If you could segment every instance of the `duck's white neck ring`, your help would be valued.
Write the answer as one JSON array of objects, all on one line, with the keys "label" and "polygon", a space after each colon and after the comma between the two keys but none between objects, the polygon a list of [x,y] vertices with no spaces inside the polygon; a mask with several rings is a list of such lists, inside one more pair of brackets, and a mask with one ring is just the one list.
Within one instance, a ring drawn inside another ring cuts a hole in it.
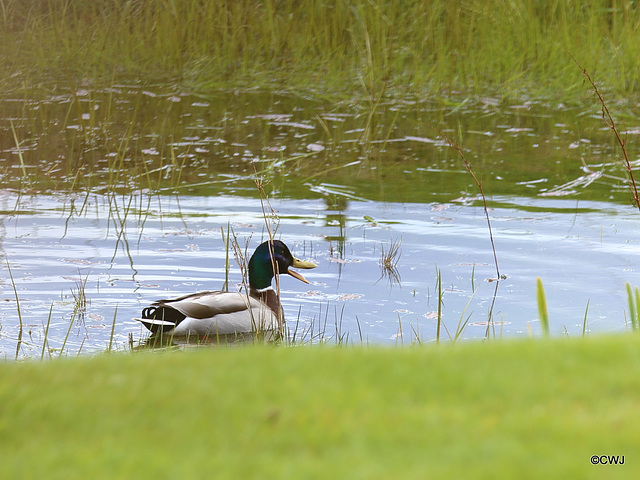
[{"label": "duck's white neck ring", "polygon": [[273,288],[274,287],[270,286],[262,289],[254,289],[256,292],[261,293],[272,290],[273,292]]}]

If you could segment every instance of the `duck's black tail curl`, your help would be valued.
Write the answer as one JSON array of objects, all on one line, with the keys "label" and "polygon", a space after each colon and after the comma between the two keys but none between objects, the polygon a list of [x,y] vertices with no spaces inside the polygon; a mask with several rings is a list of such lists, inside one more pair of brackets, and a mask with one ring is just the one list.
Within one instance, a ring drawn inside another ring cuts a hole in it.
[{"label": "duck's black tail curl", "polygon": [[139,320],[149,330],[154,334],[171,331],[176,326],[187,317],[185,315],[173,308],[162,305],[157,305],[155,306],[145,307],[142,311],[141,318]]}]

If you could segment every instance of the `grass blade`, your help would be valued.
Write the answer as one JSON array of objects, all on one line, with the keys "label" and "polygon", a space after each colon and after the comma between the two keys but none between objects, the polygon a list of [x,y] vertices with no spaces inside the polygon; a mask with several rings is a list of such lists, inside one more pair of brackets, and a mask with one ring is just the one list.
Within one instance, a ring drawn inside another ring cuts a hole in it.
[{"label": "grass blade", "polygon": [[548,314],[547,303],[543,285],[540,277],[537,277],[536,281],[537,289],[537,299],[538,305],[539,315],[542,331],[544,337],[549,337],[549,319]]},{"label": "grass blade", "polygon": [[636,309],[635,325],[635,329],[636,331],[640,330],[640,309],[639,311],[638,307],[640,304],[640,291],[638,287],[636,287],[638,286],[634,287],[634,294]]},{"label": "grass blade", "polygon": [[585,310],[585,312],[583,322],[582,336],[585,337],[586,335],[588,319],[588,313],[589,305],[590,301],[588,300]]},{"label": "grass blade", "polygon": [[438,344],[440,340],[441,327],[442,323],[442,306],[443,302],[442,289],[442,282],[441,273],[439,269],[437,271],[437,285],[438,295],[437,318],[436,341]]},{"label": "grass blade", "polygon": [[43,361],[45,352],[47,348],[48,342],[48,336],[51,319],[52,315],[53,303],[53,301],[50,306],[50,310],[49,313],[45,330],[43,344],[42,343],[41,359],[39,360]]},{"label": "grass blade", "polygon": [[116,322],[118,306],[116,303],[112,325],[109,342],[108,350],[109,354],[112,351],[113,341],[116,323]]},{"label": "grass blade", "polygon": [[5,258],[12,286],[16,301],[16,307],[18,316],[19,324],[19,329],[16,349],[16,353],[15,358],[17,359],[19,355],[20,348],[22,343],[23,327],[23,323],[21,311],[19,298],[16,285],[13,277],[11,268],[9,263],[8,258]]},{"label": "grass blade", "polygon": [[[627,294],[628,299],[629,313],[630,320],[632,328],[634,331],[638,329],[638,318],[637,305],[638,305],[636,297],[633,292],[632,288],[629,282],[626,282],[625,286]],[[637,286],[636,289],[637,292]]]}]

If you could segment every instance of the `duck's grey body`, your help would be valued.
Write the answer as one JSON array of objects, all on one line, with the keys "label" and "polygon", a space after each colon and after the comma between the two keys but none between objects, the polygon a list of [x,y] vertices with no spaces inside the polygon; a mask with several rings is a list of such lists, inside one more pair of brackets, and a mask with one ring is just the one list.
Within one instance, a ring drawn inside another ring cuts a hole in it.
[{"label": "duck's grey body", "polygon": [[294,258],[284,243],[275,239],[273,242],[265,242],[256,249],[249,262],[249,285],[248,294],[230,292],[206,291],[187,295],[173,299],[159,300],[143,310],[141,318],[134,319],[141,322],[154,334],[181,336],[210,336],[280,330],[284,323],[284,316],[279,299],[271,285],[274,274],[286,273],[308,284],[303,276],[288,267],[315,268],[315,264]]},{"label": "duck's grey body", "polygon": [[282,313],[278,314],[268,306],[268,297],[276,297],[275,292],[271,289],[264,292],[258,292],[259,297],[233,292],[207,291],[167,300],[160,300],[143,310],[143,317],[135,320],[141,321],[154,334],[161,333],[166,335],[185,336],[206,336],[253,332],[278,329],[281,325]]}]

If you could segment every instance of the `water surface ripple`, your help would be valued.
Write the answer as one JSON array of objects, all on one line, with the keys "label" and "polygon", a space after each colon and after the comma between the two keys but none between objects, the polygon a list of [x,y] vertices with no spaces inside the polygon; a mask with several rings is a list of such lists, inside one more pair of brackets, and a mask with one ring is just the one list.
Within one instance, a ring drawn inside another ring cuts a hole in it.
[{"label": "water surface ripple", "polygon": [[[540,335],[535,290],[535,277],[541,277],[547,293],[552,335],[581,336],[588,303],[586,332],[619,332],[627,330],[625,282],[640,284],[637,210],[616,204],[552,198],[493,197],[491,217],[501,274],[507,277],[496,286],[496,272],[483,209],[476,203],[389,203],[346,199],[337,206],[321,200],[272,200],[272,224],[277,226],[276,236],[286,242],[298,257],[314,260],[319,267],[304,274],[311,281],[308,286],[287,276],[281,282],[281,295],[290,331],[322,333],[325,339],[388,345],[435,341],[437,334],[437,271],[441,274],[443,295],[441,340],[454,336],[459,322],[466,322],[461,338],[483,338],[487,332],[488,313],[496,293],[490,337]],[[260,200],[231,196],[120,196],[90,195],[76,199],[66,195],[19,196],[5,192],[0,199],[0,246],[6,265],[1,284],[0,321],[0,354],[3,358],[57,356],[64,345],[64,355],[113,349],[126,350],[149,335],[133,320],[150,301],[207,289],[220,289],[225,281],[225,248],[221,232],[231,227],[241,248],[251,252],[267,235]],[[395,270],[390,272],[381,266],[381,253],[401,241]],[[241,273],[232,255],[229,276],[232,290],[240,285]]]}]

